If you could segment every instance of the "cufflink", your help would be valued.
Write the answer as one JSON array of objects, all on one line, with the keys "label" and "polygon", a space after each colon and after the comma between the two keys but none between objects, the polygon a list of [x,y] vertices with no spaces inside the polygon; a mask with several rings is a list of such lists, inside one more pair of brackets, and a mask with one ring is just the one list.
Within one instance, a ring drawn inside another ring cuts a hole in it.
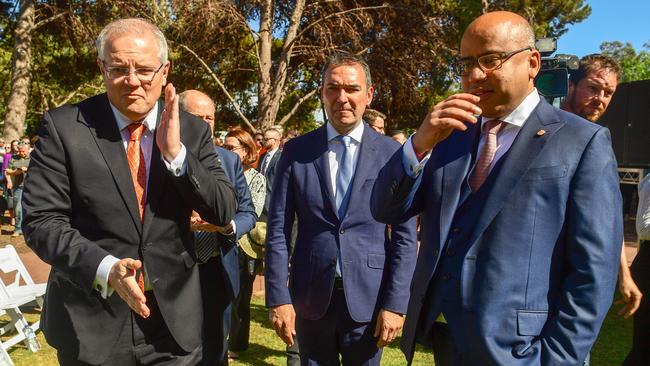
[{"label": "cufflink", "polygon": [[539,130],[536,134],[536,136],[542,136],[547,132],[543,129]]}]

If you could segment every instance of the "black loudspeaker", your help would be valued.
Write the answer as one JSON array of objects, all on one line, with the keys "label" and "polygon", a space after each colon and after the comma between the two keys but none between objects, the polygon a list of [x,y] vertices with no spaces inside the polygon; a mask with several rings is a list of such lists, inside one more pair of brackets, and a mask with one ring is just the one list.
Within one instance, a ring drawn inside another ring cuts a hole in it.
[{"label": "black loudspeaker", "polygon": [[627,83],[623,83],[619,85],[605,114],[599,119],[598,123],[609,128],[611,132],[613,147],[619,167],[643,168],[650,169],[650,80],[643,80]]}]

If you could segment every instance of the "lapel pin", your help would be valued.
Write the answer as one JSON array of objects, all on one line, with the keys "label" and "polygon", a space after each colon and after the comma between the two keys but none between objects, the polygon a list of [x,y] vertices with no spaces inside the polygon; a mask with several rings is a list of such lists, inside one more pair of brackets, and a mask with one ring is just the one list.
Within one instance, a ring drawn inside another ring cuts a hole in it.
[{"label": "lapel pin", "polygon": [[543,129],[539,130],[536,134],[537,136],[541,136],[545,135],[546,131]]}]

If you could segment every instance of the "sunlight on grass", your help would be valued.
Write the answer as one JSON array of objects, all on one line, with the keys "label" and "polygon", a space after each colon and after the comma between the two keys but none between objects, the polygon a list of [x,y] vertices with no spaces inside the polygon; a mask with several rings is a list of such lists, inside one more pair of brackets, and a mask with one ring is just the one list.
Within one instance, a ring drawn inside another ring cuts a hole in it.
[{"label": "sunlight on grass", "polygon": [[[268,320],[267,313],[262,297],[253,297],[253,302],[251,306],[251,344],[248,350],[240,354],[240,359],[231,365],[236,366],[243,365],[260,366],[282,366],[286,365],[285,349],[284,344],[271,328]],[[632,319],[624,320],[615,314],[619,307],[614,305],[603,325],[603,330],[592,351],[592,366],[607,366],[620,365],[628,351],[631,343]],[[55,350],[46,344],[43,334],[39,331],[37,335],[43,349],[37,353],[31,353],[22,343],[12,348],[9,353],[16,366],[42,366],[57,365]],[[389,366],[406,365],[405,359],[398,347],[398,339],[391,346],[386,348],[382,360],[382,365]],[[433,354],[419,348],[415,356],[413,365],[433,365]],[[38,319],[38,314],[24,314],[30,323]],[[8,318],[7,315],[0,317],[0,326],[6,324]],[[1,337],[6,340],[7,335]]]}]

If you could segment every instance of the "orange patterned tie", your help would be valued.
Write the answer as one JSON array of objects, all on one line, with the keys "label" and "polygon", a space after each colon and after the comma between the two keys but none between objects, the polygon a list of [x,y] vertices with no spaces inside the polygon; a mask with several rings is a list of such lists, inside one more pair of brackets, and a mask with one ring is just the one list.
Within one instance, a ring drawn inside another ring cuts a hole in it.
[{"label": "orange patterned tie", "polygon": [[[129,141],[127,145],[127,157],[137,201],[141,220],[143,219],[146,196],[146,165],[140,143],[142,135],[146,127],[143,123],[132,123],[126,127],[130,134]],[[144,294],[144,266],[138,276],[138,285]]]},{"label": "orange patterned tie", "polygon": [[486,130],[485,141],[482,148],[481,154],[477,162],[473,172],[469,179],[470,188],[475,192],[479,189],[486,179],[490,172],[490,166],[496,154],[497,146],[497,135],[505,125],[504,121],[496,120],[491,120],[486,123]]}]

